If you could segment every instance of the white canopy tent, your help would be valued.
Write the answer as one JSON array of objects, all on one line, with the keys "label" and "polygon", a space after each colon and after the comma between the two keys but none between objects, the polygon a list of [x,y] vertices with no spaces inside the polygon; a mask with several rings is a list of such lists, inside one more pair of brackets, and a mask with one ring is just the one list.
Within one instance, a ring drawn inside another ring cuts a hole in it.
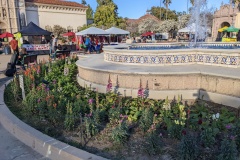
[{"label": "white canopy tent", "polygon": [[90,27],[90,28],[84,30],[76,33],[77,37],[79,35],[109,35],[109,33],[104,30],[103,30],[99,28],[94,27]]},{"label": "white canopy tent", "polygon": [[106,30],[104,30],[110,34],[115,35],[125,35],[130,34],[130,32],[119,28],[113,27],[110,28]]}]

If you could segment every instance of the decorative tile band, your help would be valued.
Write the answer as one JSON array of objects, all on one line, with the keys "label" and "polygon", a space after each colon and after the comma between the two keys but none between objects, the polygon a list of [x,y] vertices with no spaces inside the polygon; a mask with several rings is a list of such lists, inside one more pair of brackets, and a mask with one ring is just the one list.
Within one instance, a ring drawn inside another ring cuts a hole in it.
[{"label": "decorative tile band", "polygon": [[169,53],[162,54],[164,53],[146,54],[143,53],[141,54],[132,53],[126,54],[126,51],[124,54],[116,53],[112,53],[108,51],[104,53],[104,60],[107,61],[117,63],[125,64],[154,65],[162,65],[193,64],[213,65],[231,67],[235,67],[235,68],[239,66],[239,54],[237,53],[221,54],[223,53],[209,53],[195,52],[195,54],[192,52],[188,54],[188,53]]}]

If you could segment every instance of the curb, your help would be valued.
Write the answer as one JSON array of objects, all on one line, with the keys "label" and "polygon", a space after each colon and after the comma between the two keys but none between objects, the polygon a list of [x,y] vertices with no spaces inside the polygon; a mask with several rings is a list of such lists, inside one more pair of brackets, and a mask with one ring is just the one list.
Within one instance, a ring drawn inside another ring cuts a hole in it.
[{"label": "curb", "polygon": [[4,83],[0,89],[0,122],[5,129],[22,142],[36,151],[42,155],[53,160],[106,160],[106,159],[79,149],[57,140],[40,132],[23,122],[19,119],[9,110],[4,101],[4,96],[5,86],[7,86],[12,80],[7,81],[9,82]]}]

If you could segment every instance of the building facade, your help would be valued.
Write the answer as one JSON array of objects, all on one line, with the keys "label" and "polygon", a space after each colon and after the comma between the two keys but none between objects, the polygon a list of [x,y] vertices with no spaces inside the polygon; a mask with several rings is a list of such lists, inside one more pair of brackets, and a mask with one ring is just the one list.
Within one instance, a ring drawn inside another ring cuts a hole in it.
[{"label": "building facade", "polygon": [[218,32],[219,29],[225,27],[225,26],[230,27],[228,26],[233,26],[237,28],[240,28],[240,17],[239,8],[239,4],[231,5],[233,4],[223,4],[225,5],[221,5],[220,9],[214,12],[213,24],[212,29],[212,35],[213,41],[217,41],[221,38],[222,34],[223,33]]},{"label": "building facade", "polygon": [[87,7],[81,4],[74,2],[65,1],[59,0],[0,0],[0,32],[2,33],[7,31],[8,32],[14,33],[20,30],[25,27],[28,23],[33,22],[42,28],[46,29],[53,28],[54,25],[59,25],[71,31],[77,31],[79,26],[80,27],[87,23],[86,14]]}]

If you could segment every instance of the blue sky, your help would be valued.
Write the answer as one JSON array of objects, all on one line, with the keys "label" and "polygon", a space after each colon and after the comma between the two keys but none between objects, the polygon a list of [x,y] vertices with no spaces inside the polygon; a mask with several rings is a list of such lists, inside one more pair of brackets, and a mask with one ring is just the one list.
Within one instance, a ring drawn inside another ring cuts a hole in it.
[{"label": "blue sky", "polygon": [[[142,16],[146,13],[146,10],[151,8],[153,6],[160,6],[160,0],[113,0],[114,2],[118,7],[118,15],[122,17],[126,17],[136,19]],[[172,10],[181,11],[187,11],[187,1],[189,1],[189,8],[190,6],[190,0],[172,0],[172,2],[169,8]],[[208,0],[208,4],[209,8],[219,8],[222,2],[225,3],[225,4],[229,2],[229,0]],[[91,4],[90,5],[95,11],[97,4],[96,0],[86,0],[87,4]],[[69,0],[71,1],[75,1],[81,3],[81,0]]]}]

